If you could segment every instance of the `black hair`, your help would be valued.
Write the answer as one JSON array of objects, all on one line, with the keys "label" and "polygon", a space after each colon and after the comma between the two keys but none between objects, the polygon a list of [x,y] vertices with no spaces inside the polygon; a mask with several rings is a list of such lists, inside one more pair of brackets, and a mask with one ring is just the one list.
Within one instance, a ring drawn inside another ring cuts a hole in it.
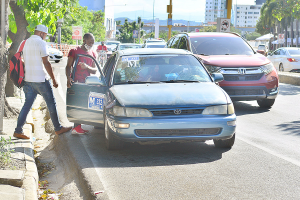
[{"label": "black hair", "polygon": [[83,40],[88,40],[86,39],[94,38],[93,34],[91,33],[87,33],[83,36]]}]

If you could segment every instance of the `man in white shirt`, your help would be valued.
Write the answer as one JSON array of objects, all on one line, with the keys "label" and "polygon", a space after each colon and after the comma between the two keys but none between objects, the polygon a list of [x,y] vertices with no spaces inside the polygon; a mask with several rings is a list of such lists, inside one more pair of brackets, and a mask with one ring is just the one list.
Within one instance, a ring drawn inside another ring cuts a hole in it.
[{"label": "man in white shirt", "polygon": [[48,28],[43,25],[38,25],[35,29],[34,35],[27,39],[24,46],[23,51],[23,57],[25,65],[25,83],[23,87],[23,90],[25,94],[25,102],[20,112],[18,119],[17,126],[14,133],[14,137],[22,139],[31,139],[23,133],[23,127],[25,123],[28,114],[30,110],[37,95],[38,94],[42,95],[47,105],[50,115],[52,121],[55,129],[55,133],[58,135],[69,131],[73,127],[62,127],[59,121],[57,112],[55,99],[53,93],[52,87],[49,80],[49,75],[52,80],[53,86],[57,89],[58,85],[54,76],[51,64],[48,59],[49,54],[47,49],[46,42],[44,41],[48,33]]}]

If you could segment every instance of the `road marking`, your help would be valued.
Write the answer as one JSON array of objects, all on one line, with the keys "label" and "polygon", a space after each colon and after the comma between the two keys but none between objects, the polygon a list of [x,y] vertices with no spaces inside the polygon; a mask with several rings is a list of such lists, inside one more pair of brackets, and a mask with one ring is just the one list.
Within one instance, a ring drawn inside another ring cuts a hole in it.
[{"label": "road marking", "polygon": [[292,158],[289,158],[281,154],[277,153],[276,152],[269,149],[265,147],[258,145],[253,142],[250,141],[246,139],[240,138],[242,137],[237,136],[237,139],[241,140],[246,143],[262,150],[277,157],[289,162],[300,167],[300,161],[296,160]]}]

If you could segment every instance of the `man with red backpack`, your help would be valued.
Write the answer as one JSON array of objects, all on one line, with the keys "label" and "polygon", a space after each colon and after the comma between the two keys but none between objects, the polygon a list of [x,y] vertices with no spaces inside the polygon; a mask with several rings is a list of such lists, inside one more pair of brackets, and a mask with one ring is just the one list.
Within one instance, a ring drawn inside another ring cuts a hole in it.
[{"label": "man with red backpack", "polygon": [[44,98],[47,105],[50,115],[53,124],[55,129],[55,134],[59,135],[68,131],[71,130],[71,127],[62,127],[59,120],[56,107],[56,104],[51,84],[49,80],[49,75],[52,80],[53,87],[57,88],[58,86],[53,72],[52,67],[48,59],[49,54],[47,49],[46,42],[44,41],[48,33],[48,28],[43,25],[38,25],[35,29],[34,35],[33,35],[25,41],[25,44],[23,50],[23,56],[25,67],[25,74],[23,90],[25,94],[25,102],[20,112],[17,123],[17,127],[15,128],[14,137],[22,139],[31,139],[23,133],[23,127],[25,123],[28,114],[38,93]]}]

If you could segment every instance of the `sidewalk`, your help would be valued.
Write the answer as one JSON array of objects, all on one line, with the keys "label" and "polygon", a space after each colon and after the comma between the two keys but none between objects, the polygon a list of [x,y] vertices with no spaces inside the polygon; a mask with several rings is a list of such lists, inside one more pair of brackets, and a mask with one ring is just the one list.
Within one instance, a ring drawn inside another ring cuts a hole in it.
[{"label": "sidewalk", "polygon": [[[11,169],[0,169],[0,200],[37,200],[37,196],[38,182],[39,179],[36,165],[34,157],[33,146],[34,139],[32,134],[33,132],[33,126],[27,123],[34,123],[32,119],[31,110],[27,118],[27,122],[24,127],[24,131],[25,135],[30,136],[31,140],[23,140],[13,137],[14,130],[16,126],[17,122],[17,118],[4,118],[3,121],[4,126],[3,129],[5,135],[0,135],[0,137],[4,137],[7,140],[10,136],[13,143],[11,146],[14,150],[12,154],[12,161],[15,167]],[[7,100],[10,105],[20,110],[22,108],[24,101],[24,93],[17,93],[21,96],[17,97],[7,97]]]}]

